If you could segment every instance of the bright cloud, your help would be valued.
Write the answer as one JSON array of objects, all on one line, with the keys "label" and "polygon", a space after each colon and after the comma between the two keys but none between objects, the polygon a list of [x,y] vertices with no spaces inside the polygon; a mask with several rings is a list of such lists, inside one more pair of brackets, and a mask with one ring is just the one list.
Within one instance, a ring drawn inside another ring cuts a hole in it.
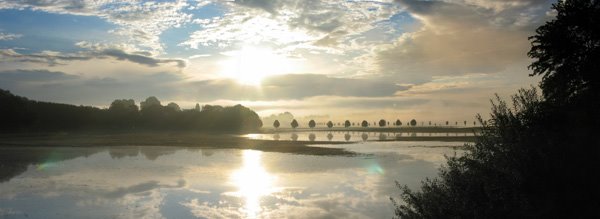
[{"label": "bright cloud", "polygon": [[0,61],[1,87],[32,98],[78,104],[104,105],[112,99],[129,96],[137,98],[153,95],[184,103],[234,103],[242,101],[264,114],[284,110],[295,110],[302,115],[326,115],[334,111],[355,112],[364,116],[377,111],[388,114],[399,113],[434,116],[446,113],[469,118],[476,112],[486,111],[487,98],[496,91],[502,94],[512,93],[517,88],[537,83],[536,79],[527,78],[527,70],[529,42],[526,37],[534,34],[534,28],[554,16],[548,0],[527,0],[493,1],[473,0],[426,1],[415,0],[335,1],[304,0],[166,1],[79,1],[65,0],[43,1],[11,1],[0,1]]}]

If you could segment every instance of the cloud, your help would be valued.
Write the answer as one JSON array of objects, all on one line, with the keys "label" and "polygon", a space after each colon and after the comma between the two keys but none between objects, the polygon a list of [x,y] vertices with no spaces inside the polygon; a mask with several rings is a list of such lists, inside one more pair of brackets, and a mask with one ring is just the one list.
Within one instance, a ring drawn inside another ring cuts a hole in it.
[{"label": "cloud", "polygon": [[[168,59],[156,58],[149,56],[150,54],[142,52],[129,52],[119,48],[101,48],[81,46],[89,49],[89,50],[76,53],[63,53],[51,51],[43,51],[38,53],[22,54],[12,49],[0,49],[0,56],[3,62],[11,61],[16,62],[44,63],[50,66],[63,65],[72,61],[82,61],[94,59],[100,59],[113,58],[117,60],[123,60],[151,67],[155,67],[164,64],[175,64],[176,67],[180,69],[186,67],[186,61],[182,59]],[[77,44],[81,45],[85,44]]]},{"label": "cloud", "polygon": [[183,79],[179,74],[173,73],[141,74],[137,74],[126,72],[120,72],[127,77],[104,77],[68,74],[63,72],[55,72],[44,70],[6,70],[0,72],[0,88],[9,90],[17,95],[21,95],[34,100],[47,101],[79,105],[108,106],[113,99],[128,98],[132,98],[139,101],[144,99],[149,96],[157,96],[162,99],[169,99],[178,96],[180,91],[178,85]]},{"label": "cloud", "polygon": [[[503,4],[503,6],[477,5],[458,2],[434,1],[399,0],[398,2],[406,8],[423,26],[417,31],[403,34],[393,44],[381,46],[375,55],[375,62],[377,66],[377,71],[400,78],[406,83],[423,83],[431,80],[433,76],[460,75],[479,73],[494,73],[499,72],[514,64],[521,64],[524,60],[528,60],[526,54],[529,43],[527,38],[532,32],[533,26],[543,21],[542,5],[535,9],[540,13],[529,12],[532,8],[516,7],[507,7],[512,4]],[[511,1],[518,5],[527,5],[544,1],[519,1],[521,4]],[[526,11],[528,16],[534,17],[525,23],[521,22]],[[479,1],[472,1],[485,4]]]},{"label": "cloud", "polygon": [[177,27],[191,21],[192,15],[183,12],[183,9],[189,5],[186,1],[163,2],[147,1],[128,1],[106,0],[102,1],[84,0],[54,0],[50,1],[42,0],[30,0],[26,1],[12,0],[0,2],[0,9],[27,9],[52,13],[88,16],[96,16],[120,26],[112,32],[129,40],[126,42],[134,44],[140,49],[155,52],[163,52],[163,47],[159,37],[162,32],[170,28]]},{"label": "cloud", "polygon": [[7,71],[0,71],[0,81],[26,82],[43,82],[58,81],[71,80],[79,78],[79,76],[66,74],[62,72],[56,72],[45,70],[27,70],[17,69],[19,70]]},{"label": "cloud", "polygon": [[158,189],[171,188],[180,188],[185,187],[187,181],[183,180],[179,180],[176,185],[165,185],[161,184],[157,181],[153,181],[145,182],[134,185],[127,187],[117,188],[112,191],[104,193],[103,195],[108,198],[121,198],[124,196],[131,194],[137,194],[154,190]]},{"label": "cloud", "polygon": [[181,44],[195,48],[202,46],[230,47],[245,43],[273,45],[287,51],[302,49],[321,50],[327,52],[334,52],[333,48],[339,51],[340,46],[351,49],[350,40],[360,38],[363,33],[378,27],[378,23],[385,21],[395,14],[400,11],[400,7],[385,1],[275,1],[253,0],[238,0],[224,4],[227,8],[223,16],[199,21],[202,30],[194,32],[189,39]]},{"label": "cloud", "polygon": [[191,97],[204,100],[217,99],[248,100],[268,100],[291,99],[301,99],[314,96],[351,96],[366,97],[393,96],[396,91],[407,89],[407,87],[388,82],[375,80],[363,79],[335,78],[323,75],[307,74],[290,74],[269,77],[263,80],[262,84],[258,87],[238,84],[232,80],[225,79],[221,80],[208,80],[195,82],[191,82],[189,87],[196,91],[191,93]]},{"label": "cloud", "polygon": [[0,31],[0,41],[5,41],[12,40],[22,37],[22,35],[20,34],[3,33],[1,33]]},{"label": "cloud", "polygon": [[59,64],[64,61],[75,61],[88,60],[91,58],[72,54],[62,54],[57,52],[49,51],[43,51],[38,53],[26,54],[22,54],[12,49],[0,49],[0,56],[2,59],[0,62],[22,62],[41,63],[45,63],[50,66]]}]

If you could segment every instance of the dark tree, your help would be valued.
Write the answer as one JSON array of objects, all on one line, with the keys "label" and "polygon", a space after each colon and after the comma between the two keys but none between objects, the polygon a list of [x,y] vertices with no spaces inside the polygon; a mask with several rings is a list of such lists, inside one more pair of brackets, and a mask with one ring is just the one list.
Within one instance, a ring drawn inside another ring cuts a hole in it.
[{"label": "dark tree", "polygon": [[402,124],[402,123],[398,118],[395,123],[395,126],[401,126]]},{"label": "dark tree", "polygon": [[121,99],[119,100],[114,100],[109,107],[109,110],[114,111],[133,112],[138,112],[138,107],[133,99]]},{"label": "dark tree", "polygon": [[315,127],[316,126],[316,122],[314,120],[310,120],[308,124],[308,125],[311,129]]},{"label": "dark tree", "polygon": [[275,120],[273,124],[273,125],[276,129],[280,127],[280,122],[277,120]]},{"label": "dark tree", "polygon": [[161,103],[156,97],[152,96],[150,97],[149,97],[144,101],[140,102],[140,109],[143,110],[150,109],[148,108],[155,107],[162,107]]},{"label": "dark tree", "polygon": [[110,117],[108,122],[111,123],[114,128],[131,128],[135,127],[135,122],[136,124],[139,114],[138,107],[133,99],[122,99],[118,100],[114,100],[109,107],[108,112],[110,113]]},{"label": "dark tree", "polygon": [[568,1],[558,1],[553,7],[557,13],[556,18],[548,22],[536,30],[536,35],[529,38],[532,42],[532,48],[527,55],[535,60],[529,67],[534,72],[530,75],[542,75],[543,79],[540,84],[545,98],[550,101],[557,103],[570,103],[575,95],[582,98],[597,99],[600,93],[600,60],[600,3],[596,0],[570,0]]},{"label": "dark tree", "polygon": [[386,121],[383,119],[382,118],[379,122],[379,126],[381,127],[385,127],[386,125]]},{"label": "dark tree", "polygon": [[296,128],[298,127],[298,121],[297,123],[296,119],[293,119],[290,125],[291,125],[291,127],[295,129]]},{"label": "dark tree", "polygon": [[330,128],[332,128],[334,124],[333,123],[332,121],[328,121],[327,123],[327,127]]},{"label": "dark tree", "polygon": [[174,103],[175,102],[170,102],[166,107],[171,110],[173,111],[180,112],[181,110],[181,109],[178,104]]},{"label": "dark tree", "polygon": [[369,125],[369,123],[365,120],[363,120],[361,124],[362,127],[368,127]]},{"label": "dark tree", "polygon": [[348,120],[347,119],[344,123],[344,127],[346,127],[347,128],[351,126],[351,122]]},{"label": "dark tree", "polygon": [[414,192],[402,185],[402,204],[396,203],[395,215],[401,218],[567,218],[580,215],[587,218],[600,218],[599,206],[600,188],[595,180],[589,180],[591,176],[600,173],[600,139],[596,136],[600,127],[598,77],[600,70],[600,0],[567,0],[553,4],[558,16],[536,30],[536,35],[530,38],[533,46],[528,55],[535,60],[530,66],[534,75],[542,75],[541,87],[544,97],[537,95],[536,89],[522,89],[512,97],[512,107],[498,97],[492,104],[491,119],[485,121],[478,117],[482,132],[473,145],[467,146],[464,156],[450,157],[439,173],[439,178],[422,181],[421,191]]},{"label": "dark tree", "polygon": [[446,121],[445,125],[446,124],[447,127],[449,125],[449,121]]},{"label": "dark tree", "polygon": [[464,123],[465,127],[467,125],[467,121],[465,119]]},{"label": "dark tree", "polygon": [[412,126],[416,126],[417,125],[417,121],[414,119],[413,118],[410,122],[411,127]]},{"label": "dark tree", "polygon": [[39,131],[73,131],[128,130],[205,130],[234,133],[256,131],[262,126],[262,122],[255,112],[241,105],[227,107],[206,105],[201,111],[193,110],[181,110],[174,102],[164,107],[160,103],[156,97],[151,97],[141,103],[142,106],[140,112],[132,99],[122,99],[113,101],[107,110],[92,107],[34,101],[12,95],[7,91],[0,90],[0,110],[3,114],[0,123],[0,131],[26,131],[30,132]]}]

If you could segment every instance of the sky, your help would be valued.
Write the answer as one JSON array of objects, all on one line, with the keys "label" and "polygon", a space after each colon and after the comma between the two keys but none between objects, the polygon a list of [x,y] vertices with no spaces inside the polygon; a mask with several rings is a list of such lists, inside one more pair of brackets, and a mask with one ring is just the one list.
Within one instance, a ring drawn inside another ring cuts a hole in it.
[{"label": "sky", "polygon": [[106,107],[115,99],[134,99],[137,103],[153,95],[164,103],[175,102],[183,108],[192,108],[195,104],[246,105],[263,117],[288,111],[297,117],[339,121],[347,119],[391,119],[430,121],[435,122],[473,120],[477,112],[487,116],[495,94],[505,98],[523,87],[537,86],[541,78],[531,77],[527,67],[531,61],[526,54],[530,47],[528,37],[535,34],[536,28],[556,15],[550,8],[553,1],[539,0],[447,0],[443,1],[393,0],[286,0],[183,0],[179,1],[101,0],[0,0],[0,88],[31,99],[73,104]]}]

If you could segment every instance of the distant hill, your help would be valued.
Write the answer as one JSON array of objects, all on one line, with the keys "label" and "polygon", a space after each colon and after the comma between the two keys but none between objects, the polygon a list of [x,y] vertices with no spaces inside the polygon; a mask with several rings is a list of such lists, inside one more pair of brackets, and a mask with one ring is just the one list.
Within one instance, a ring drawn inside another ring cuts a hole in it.
[{"label": "distant hill", "polygon": [[204,105],[201,110],[199,106],[193,109],[181,110],[177,104],[173,103],[164,106],[154,97],[149,97],[146,101],[142,101],[139,108],[133,100],[115,100],[107,110],[94,107],[36,101],[15,95],[8,91],[0,89],[0,132],[33,132],[56,131],[82,131],[121,130],[129,131],[142,130],[194,130],[210,132],[222,132],[233,133],[257,131],[262,126],[262,122],[257,114],[249,108],[239,105],[225,107],[214,105]]}]

